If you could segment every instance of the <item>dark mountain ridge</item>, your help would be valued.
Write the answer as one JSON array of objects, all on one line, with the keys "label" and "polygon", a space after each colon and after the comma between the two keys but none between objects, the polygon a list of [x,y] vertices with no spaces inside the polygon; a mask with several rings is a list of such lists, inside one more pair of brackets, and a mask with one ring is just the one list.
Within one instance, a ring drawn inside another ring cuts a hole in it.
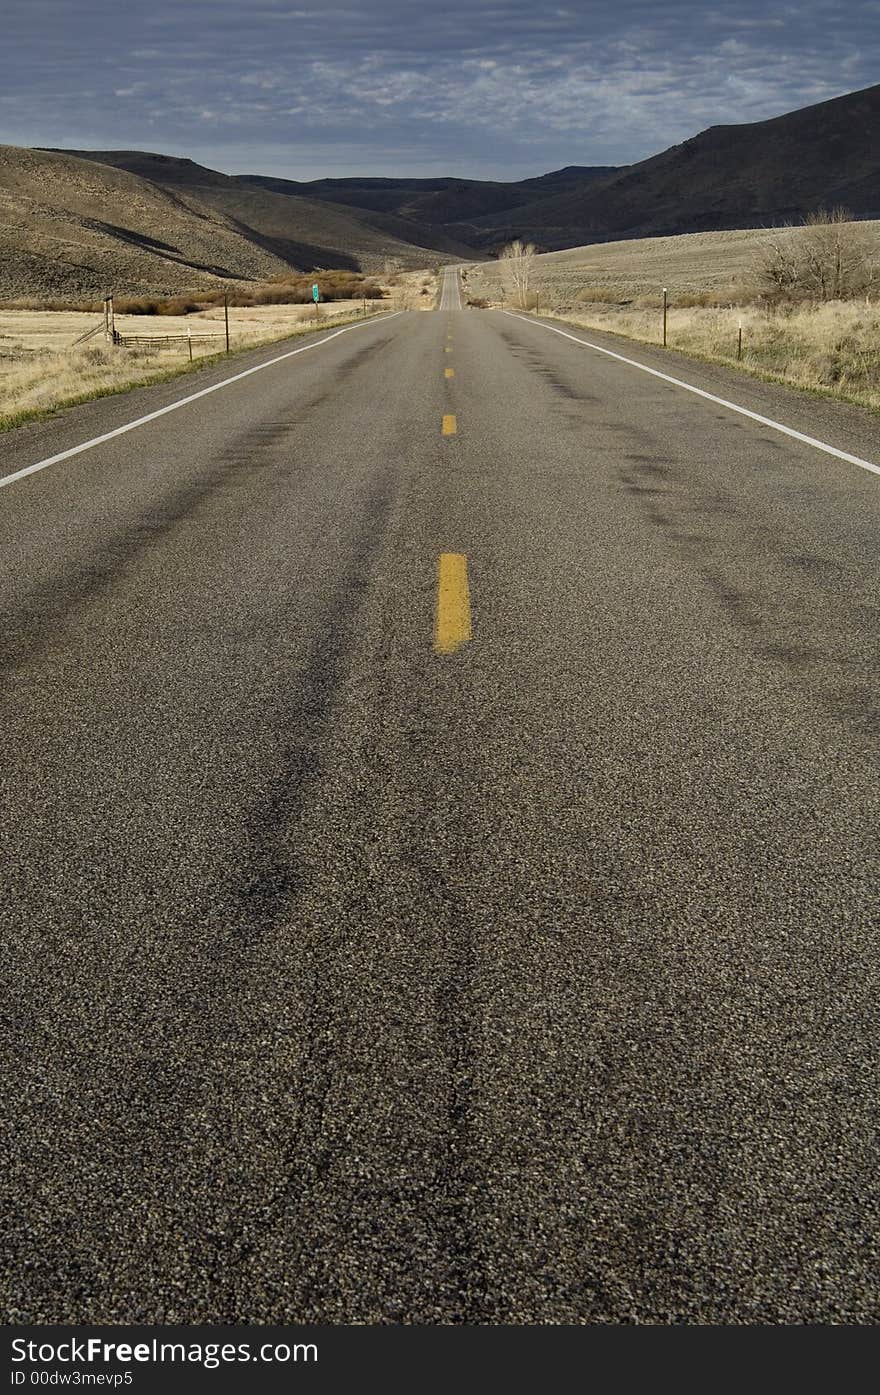
[{"label": "dark mountain ridge", "polygon": [[784,224],[823,206],[846,205],[859,218],[880,217],[880,89],[880,84],[761,122],[715,126],[646,160],[622,168],[575,165],[517,182],[433,177],[350,177],[300,181],[257,175],[228,176],[187,159],[140,151],[67,151],[62,154],[119,169],[183,200],[211,210],[266,253],[295,268],[346,266],[374,270],[381,260],[413,265],[490,255],[513,237],[526,237],[548,250],[619,239]]}]

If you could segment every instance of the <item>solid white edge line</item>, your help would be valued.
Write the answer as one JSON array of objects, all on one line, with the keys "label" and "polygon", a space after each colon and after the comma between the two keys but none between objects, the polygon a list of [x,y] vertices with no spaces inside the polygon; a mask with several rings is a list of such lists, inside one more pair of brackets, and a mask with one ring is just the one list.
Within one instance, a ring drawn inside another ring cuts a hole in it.
[{"label": "solid white edge line", "polygon": [[23,478],[129,432],[140,426],[163,416],[238,381],[301,353],[324,345],[345,332],[366,327],[371,324],[384,323],[402,313],[398,311],[377,319],[342,327],[330,333],[324,338],[277,356],[272,359],[243,371],[134,420],[109,432],[37,462],[5,477],[0,477],[0,489]]},{"label": "solid white edge line", "polygon": [[827,454],[880,476],[880,466],[854,455],[836,448],[826,443],[679,379],[555,327],[509,311],[501,312],[519,320],[560,335],[583,347],[589,348],[672,384],[797,440]]}]

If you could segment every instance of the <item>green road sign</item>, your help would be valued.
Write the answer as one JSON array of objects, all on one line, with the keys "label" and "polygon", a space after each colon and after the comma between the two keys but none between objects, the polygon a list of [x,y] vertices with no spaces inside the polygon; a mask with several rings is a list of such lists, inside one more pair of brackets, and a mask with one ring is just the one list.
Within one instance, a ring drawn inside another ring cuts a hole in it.
[{"label": "green road sign", "polygon": [[314,283],[312,287],[312,296],[315,303],[318,303],[320,299],[320,293],[318,283]]}]

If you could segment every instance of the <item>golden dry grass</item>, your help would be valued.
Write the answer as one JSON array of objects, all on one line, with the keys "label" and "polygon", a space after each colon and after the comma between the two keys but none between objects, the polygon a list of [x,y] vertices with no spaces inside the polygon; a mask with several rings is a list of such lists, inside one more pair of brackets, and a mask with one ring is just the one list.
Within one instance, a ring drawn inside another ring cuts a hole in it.
[{"label": "golden dry grass", "polygon": [[[715,301],[739,303],[753,298],[754,266],[773,229],[748,229],[633,240],[590,245],[537,256],[533,262],[531,286],[556,309],[573,309],[586,292],[594,289],[621,300],[660,296],[665,285],[672,300],[706,296]],[[468,268],[468,286],[475,295],[500,303],[501,264],[495,261],[475,264]],[[860,224],[880,238],[880,221]]]},{"label": "golden dry grass", "polygon": [[[764,229],[696,234],[589,246],[535,257],[531,282],[532,298],[538,294],[541,315],[579,326],[607,331],[646,343],[662,343],[662,287],[669,291],[668,346],[696,357],[733,364],[744,371],[843,398],[876,409],[880,408],[880,305],[859,300],[769,310],[755,301],[754,267],[769,234]],[[503,270],[498,262],[468,267],[468,295],[483,298],[492,306],[510,305],[510,287],[502,296]],[[743,325],[743,359],[737,361],[737,330]],[[880,239],[880,221],[862,225]]]},{"label": "golden dry grass", "polygon": [[[156,345],[116,346],[105,343],[102,331],[78,347],[73,342],[89,329],[102,323],[100,316],[66,311],[0,311],[0,426],[25,416],[50,411],[67,403],[136,385],[162,374],[188,368],[190,351],[185,339],[170,347]],[[361,302],[341,301],[319,307],[317,320],[312,306],[290,305],[230,308],[230,339],[233,350],[310,331],[311,327],[349,320],[361,313]],[[159,336],[175,334],[211,334],[211,339],[193,341],[194,359],[223,351],[225,342],[222,306],[193,315],[146,320],[143,316],[116,316],[116,329],[122,334]],[[368,314],[391,308],[389,300],[367,302]]]},{"label": "golden dry grass", "polygon": [[380,283],[390,299],[392,310],[432,310],[436,308],[439,297],[439,274],[428,269],[416,271],[398,271]]},{"label": "golden dry grass", "polygon": [[[788,312],[768,312],[755,307],[729,310],[699,307],[669,310],[667,329],[669,347],[703,359],[728,363],[759,376],[772,377],[802,388],[838,396],[868,407],[880,410],[880,306],[851,302],[830,302],[823,305],[798,307]],[[555,317],[567,323],[610,332],[647,343],[662,343],[662,316],[657,308],[622,309],[596,305],[589,310]],[[743,358],[737,362],[738,326],[743,327]]]}]

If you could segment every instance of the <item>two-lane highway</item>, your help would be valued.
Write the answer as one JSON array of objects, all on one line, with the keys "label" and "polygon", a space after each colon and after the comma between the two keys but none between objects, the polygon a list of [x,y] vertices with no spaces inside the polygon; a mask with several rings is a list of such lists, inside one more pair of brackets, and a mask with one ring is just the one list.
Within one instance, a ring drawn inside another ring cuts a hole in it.
[{"label": "two-lane highway", "polygon": [[438,312],[391,316],[309,341],[308,353],[269,348],[186,380],[91,404],[0,438],[1,477],[62,457],[0,489],[4,621],[0,705],[4,1101],[9,1112],[2,1283],[8,1320],[43,1322],[233,1322],[872,1323],[878,1321],[877,1016],[877,785],[880,480],[869,471],[762,423],[776,421],[858,459],[877,463],[876,418],[648,350],[600,344],[706,391],[702,397],[523,317],[461,310],[457,274],[447,274]]},{"label": "two-lane highway", "polygon": [[445,312],[463,309],[461,294],[461,281],[458,269],[454,267],[450,267],[443,270],[441,282],[439,309]]}]

